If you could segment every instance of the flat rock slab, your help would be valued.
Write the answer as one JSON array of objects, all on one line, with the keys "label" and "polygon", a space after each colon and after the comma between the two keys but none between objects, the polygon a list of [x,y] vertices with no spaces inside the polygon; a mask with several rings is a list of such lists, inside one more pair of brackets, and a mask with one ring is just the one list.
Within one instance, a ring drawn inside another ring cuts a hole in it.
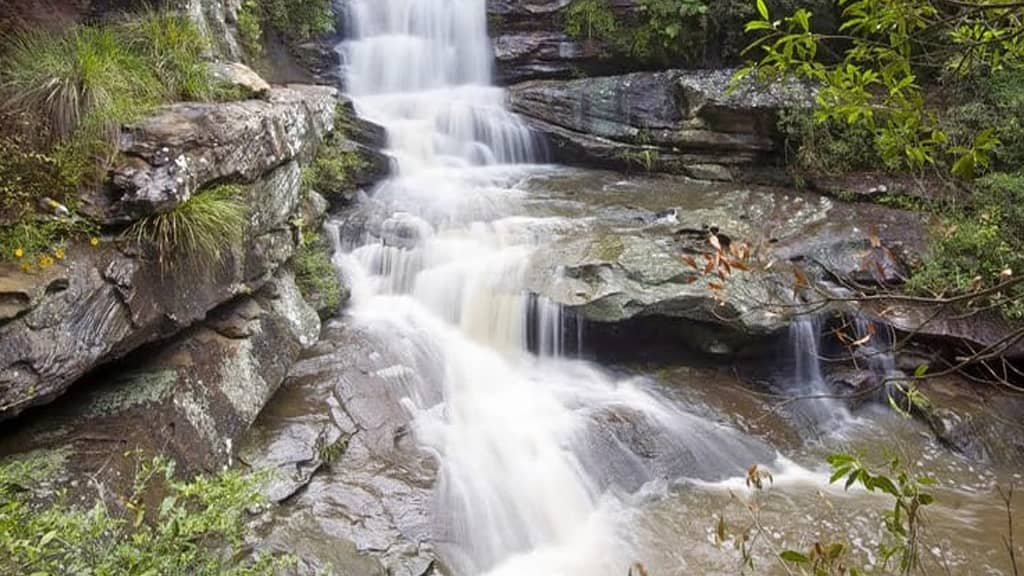
[{"label": "flat rock slab", "polygon": [[413,440],[403,399],[410,392],[402,385],[404,371],[409,370],[389,355],[383,342],[358,329],[337,322],[326,328],[322,341],[294,366],[285,384],[255,424],[241,453],[242,462],[254,469],[273,471],[264,489],[270,499],[281,503],[264,520],[257,548],[293,553],[299,557],[298,574],[314,574],[330,565],[340,573],[415,576],[430,573],[437,564],[430,541],[433,529],[431,517],[436,466],[432,457],[419,451]]}]

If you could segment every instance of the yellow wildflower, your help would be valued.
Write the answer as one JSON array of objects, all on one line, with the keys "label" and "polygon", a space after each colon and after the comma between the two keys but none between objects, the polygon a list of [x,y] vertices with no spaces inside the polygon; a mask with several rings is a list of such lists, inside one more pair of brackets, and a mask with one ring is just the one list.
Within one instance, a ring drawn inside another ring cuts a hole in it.
[{"label": "yellow wildflower", "polygon": [[53,259],[49,256],[45,255],[40,257],[38,263],[41,268],[47,268],[53,264]]},{"label": "yellow wildflower", "polygon": [[63,248],[62,248],[57,247],[54,251],[54,256],[57,260],[61,260],[65,258],[65,252]]},{"label": "yellow wildflower", "polygon": [[14,250],[14,255],[16,259],[20,259],[24,256],[24,252],[23,248],[18,248]]},{"label": "yellow wildflower", "polygon": [[90,238],[89,242],[92,247],[95,247],[99,245],[100,241],[98,237],[94,236]]},{"label": "yellow wildflower", "polygon": [[22,263],[20,267],[22,272],[27,273],[31,272],[32,268],[31,264],[27,262],[23,263]]}]

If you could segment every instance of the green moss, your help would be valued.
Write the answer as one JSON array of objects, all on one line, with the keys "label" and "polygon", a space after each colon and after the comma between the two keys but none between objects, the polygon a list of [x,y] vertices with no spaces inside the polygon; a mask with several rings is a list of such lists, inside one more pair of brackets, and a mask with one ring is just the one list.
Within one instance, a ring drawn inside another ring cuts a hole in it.
[{"label": "green moss", "polygon": [[303,169],[303,188],[307,191],[315,191],[328,198],[340,196],[354,188],[353,175],[366,168],[366,162],[346,140],[343,128],[349,124],[348,113],[343,107],[339,106],[335,116],[335,131],[322,142],[309,166]]},{"label": "green moss", "polygon": [[322,319],[335,315],[339,309],[346,295],[331,258],[329,248],[321,236],[313,231],[306,231],[302,236],[302,241],[293,259],[292,266],[297,284],[305,299],[316,308]]}]

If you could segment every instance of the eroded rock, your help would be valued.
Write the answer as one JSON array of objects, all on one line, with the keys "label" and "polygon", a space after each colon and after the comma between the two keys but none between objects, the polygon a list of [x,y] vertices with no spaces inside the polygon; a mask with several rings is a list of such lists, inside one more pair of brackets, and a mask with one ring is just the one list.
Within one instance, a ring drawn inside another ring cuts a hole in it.
[{"label": "eroded rock", "polygon": [[554,159],[565,164],[679,173],[700,179],[727,180],[763,180],[777,148],[777,114],[781,108],[805,105],[812,101],[814,90],[795,81],[762,87],[747,81],[730,91],[731,70],[699,71],[670,71],[562,81],[539,81],[523,83],[509,88],[512,109],[528,118],[530,126],[550,138]]},{"label": "eroded rock", "polygon": [[0,453],[9,454],[40,450],[58,451],[67,454],[65,466],[75,478],[93,478],[99,485],[117,495],[126,487],[123,473],[134,465],[126,454],[141,449],[144,458],[158,453],[173,458],[184,473],[213,472],[231,464],[242,436],[283,381],[288,370],[301,351],[316,342],[320,327],[318,316],[304,303],[290,274],[281,274],[253,296],[246,296],[211,313],[210,318],[156,349],[139,353],[112,370],[94,375],[72,394],[20,425],[16,421],[0,443]]},{"label": "eroded rock", "polygon": [[272,89],[266,99],[223,103],[182,103],[170,105],[157,114],[124,129],[121,146],[122,160],[111,172],[111,188],[103,194],[89,199],[84,209],[91,217],[106,224],[126,223],[145,216],[170,210],[184,202],[204,186],[217,182],[252,183],[276,167],[298,158],[312,149],[333,126],[338,93],[332,87],[296,86]]}]

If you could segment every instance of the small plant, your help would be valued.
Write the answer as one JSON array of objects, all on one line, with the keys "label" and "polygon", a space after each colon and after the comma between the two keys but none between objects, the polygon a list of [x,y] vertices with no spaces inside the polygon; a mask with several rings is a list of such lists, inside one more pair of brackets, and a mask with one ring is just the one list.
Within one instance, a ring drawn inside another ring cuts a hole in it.
[{"label": "small plant", "polygon": [[225,185],[197,193],[184,203],[169,211],[144,218],[132,225],[125,233],[126,238],[153,251],[162,266],[187,264],[199,269],[208,269],[221,261],[226,251],[242,243],[246,230],[248,209],[241,199],[241,188],[233,185]]},{"label": "small plant", "polygon": [[252,57],[257,58],[261,56],[263,52],[262,40],[263,30],[261,19],[260,6],[258,0],[244,0],[238,13],[237,22],[237,27],[240,41],[247,54]]},{"label": "small plant", "polygon": [[[18,462],[0,465],[0,551],[0,574],[144,574],[210,576],[269,576],[290,563],[291,559],[261,555],[252,561],[241,561],[242,541],[246,533],[246,509],[260,502],[256,479],[233,471],[183,482],[174,478],[174,466],[164,458],[139,463],[136,470],[132,494],[115,508],[101,501],[88,510],[68,505],[66,495],[59,495],[54,502],[40,502],[32,499],[29,489],[53,471],[42,469],[43,464]],[[149,504],[160,491],[166,494],[157,508]]]},{"label": "small plant", "polygon": [[350,149],[346,146],[343,134],[337,131],[332,134],[320,145],[314,158],[310,165],[302,171],[303,189],[315,191],[327,197],[339,196],[352,189],[352,175],[365,168],[366,164],[356,151]]},{"label": "small plant", "polygon": [[320,234],[307,229],[302,235],[302,241],[293,259],[293,268],[296,278],[296,282],[305,299],[315,307],[322,318],[326,318],[336,314],[345,296],[345,292],[330,256],[329,250]]}]

